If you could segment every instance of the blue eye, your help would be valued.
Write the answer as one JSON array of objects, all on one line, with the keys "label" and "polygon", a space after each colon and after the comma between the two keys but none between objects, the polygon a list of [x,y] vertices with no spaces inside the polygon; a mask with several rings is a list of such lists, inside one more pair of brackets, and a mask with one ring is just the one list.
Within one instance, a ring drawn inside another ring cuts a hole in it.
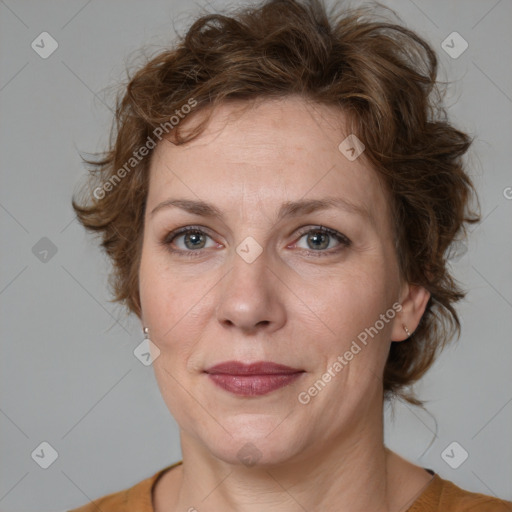
[{"label": "blue eye", "polygon": [[[203,250],[217,246],[217,244],[205,230],[199,226],[189,226],[179,229],[168,234],[162,242],[170,252],[189,257],[202,256]],[[314,256],[327,256],[337,252],[346,247],[350,246],[351,242],[346,236],[332,229],[321,226],[308,227],[299,232],[300,237],[299,240],[306,238],[307,247],[303,249],[308,253]],[[209,238],[211,241],[210,245],[207,245]],[[181,239],[181,243],[176,243],[176,241]],[[332,242],[337,242],[333,247]]]},{"label": "blue eye", "polygon": [[[322,226],[318,226],[314,228],[307,228],[307,230],[300,233],[302,235],[299,240],[305,238],[308,246],[305,250],[309,252],[317,253],[315,255],[324,255],[324,253],[331,254],[341,249],[339,248],[347,247],[351,244],[350,240],[344,235],[334,230]],[[337,241],[337,245],[333,246],[330,242]]]},{"label": "blue eye", "polygon": [[169,246],[178,239],[182,239],[183,245],[177,249],[170,248],[171,251],[176,252],[196,252],[209,247],[215,246],[215,243],[209,246],[206,245],[206,239],[211,237],[201,228],[197,228],[190,226],[192,227],[186,227],[169,234],[164,241],[164,244]]}]

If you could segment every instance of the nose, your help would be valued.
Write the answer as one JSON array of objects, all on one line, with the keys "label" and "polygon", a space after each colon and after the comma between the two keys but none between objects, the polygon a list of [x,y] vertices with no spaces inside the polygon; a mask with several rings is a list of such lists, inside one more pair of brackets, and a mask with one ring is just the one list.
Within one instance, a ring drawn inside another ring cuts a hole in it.
[{"label": "nose", "polygon": [[237,254],[234,255],[232,268],[223,280],[219,293],[219,298],[216,312],[219,323],[226,329],[239,329],[248,335],[263,331],[268,334],[282,327],[286,321],[286,314],[283,299],[286,288],[268,265],[263,252],[252,264],[247,262]]}]

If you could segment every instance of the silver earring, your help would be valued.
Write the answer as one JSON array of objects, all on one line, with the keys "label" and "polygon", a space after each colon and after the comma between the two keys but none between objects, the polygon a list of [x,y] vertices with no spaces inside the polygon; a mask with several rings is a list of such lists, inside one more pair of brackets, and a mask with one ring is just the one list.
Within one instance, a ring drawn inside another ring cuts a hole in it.
[{"label": "silver earring", "polygon": [[405,324],[402,324],[403,328],[409,338],[411,335],[411,334],[409,330]]},{"label": "silver earring", "polygon": [[147,327],[143,327],[143,331],[145,339],[149,339],[149,328]]}]

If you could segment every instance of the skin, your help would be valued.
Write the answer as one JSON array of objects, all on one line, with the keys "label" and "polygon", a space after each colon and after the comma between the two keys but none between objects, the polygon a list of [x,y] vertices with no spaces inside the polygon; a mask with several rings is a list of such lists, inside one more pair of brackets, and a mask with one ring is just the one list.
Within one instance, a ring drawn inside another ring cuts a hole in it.
[{"label": "skin", "polygon": [[[262,511],[332,510],[358,512],[405,510],[430,481],[432,475],[389,451],[383,444],[383,411],[382,374],[391,342],[407,339],[403,324],[413,333],[430,297],[426,290],[402,281],[394,247],[389,198],[380,180],[363,155],[350,162],[337,147],[350,132],[342,112],[295,97],[251,103],[226,103],[216,110],[203,135],[185,145],[161,142],[152,156],[139,278],[143,325],[149,327],[150,339],[161,350],[153,365],[162,397],[179,425],[183,464],[166,473],[155,486],[153,498],[156,511]],[[260,397],[240,397],[216,386],[203,370],[226,360],[276,362],[306,371],[289,385]],[[403,307],[307,405],[298,401],[299,392],[307,391],[348,348],[359,333],[371,326],[398,301]],[[360,207],[366,214],[335,207],[277,220],[277,212],[283,202],[328,197],[342,198]],[[171,198],[210,202],[223,213],[223,220],[193,214],[174,206],[154,208]],[[255,239],[264,251],[250,264],[235,249],[248,237]],[[314,245],[317,226],[324,226],[349,237],[349,246],[329,236]],[[259,458],[253,466],[245,466],[237,453],[248,442],[255,446]],[[184,233],[171,240],[170,233],[180,227],[200,225],[206,233],[191,241]],[[204,115],[200,112],[184,121],[190,127]]]}]

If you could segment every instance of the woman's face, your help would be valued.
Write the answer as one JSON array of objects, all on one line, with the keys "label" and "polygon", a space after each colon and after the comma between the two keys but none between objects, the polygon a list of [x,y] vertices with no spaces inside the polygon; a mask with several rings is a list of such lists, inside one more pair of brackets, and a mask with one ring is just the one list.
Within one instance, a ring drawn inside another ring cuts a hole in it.
[{"label": "woman's face", "polygon": [[[221,460],[234,463],[259,459],[260,464],[290,461],[332,446],[335,438],[368,429],[382,408],[382,373],[391,341],[405,339],[399,304],[409,290],[401,284],[394,247],[389,200],[375,172],[369,168],[362,155],[354,160],[349,147],[337,148],[349,133],[343,130],[343,115],[332,109],[291,97],[284,100],[266,100],[235,116],[237,103],[225,104],[214,114],[205,132],[193,142],[178,146],[166,141],[157,145],[151,164],[140,272],[142,319],[160,353],[153,364],[163,398],[180,427],[183,436]],[[248,364],[263,361],[285,365],[301,372],[285,375],[238,376],[207,373],[208,368],[230,360]],[[323,208],[313,201],[330,201]]]}]

